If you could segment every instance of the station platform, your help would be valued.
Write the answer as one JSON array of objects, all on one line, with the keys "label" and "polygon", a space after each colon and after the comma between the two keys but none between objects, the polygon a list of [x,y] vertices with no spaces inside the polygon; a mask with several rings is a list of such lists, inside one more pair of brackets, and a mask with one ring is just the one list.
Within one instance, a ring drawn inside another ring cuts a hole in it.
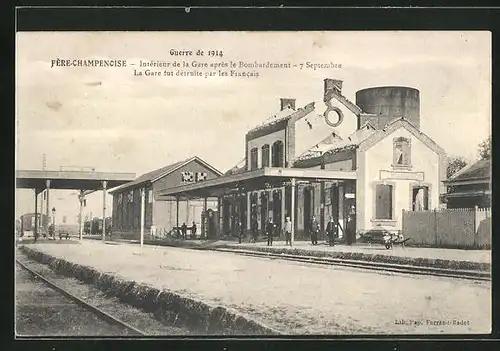
[{"label": "station platform", "polygon": [[92,239],[67,245],[63,240],[57,243],[48,242],[25,245],[27,249],[41,252],[58,260],[63,260],[128,281],[178,294],[184,298],[202,301],[210,305],[231,309],[283,334],[294,335],[313,335],[440,334],[490,333],[491,328],[491,282],[479,282],[436,277],[390,274],[338,267],[311,265],[288,261],[249,257],[228,253],[206,250],[187,250],[182,248],[145,245],[107,244]]},{"label": "station platform", "polygon": [[[313,256],[316,253],[346,253],[359,254],[356,259],[362,259],[364,255],[381,255],[393,257],[413,259],[442,260],[468,262],[486,265],[491,265],[491,250],[472,250],[417,247],[407,247],[395,246],[391,249],[386,249],[382,244],[356,244],[352,245],[338,244],[332,247],[328,246],[324,241],[314,245],[307,241],[296,241],[292,248],[283,241],[273,241],[272,247],[267,247],[267,241],[259,241],[256,243],[251,243],[244,241],[240,244],[236,241],[232,240],[223,240],[211,241],[195,239],[182,240],[174,239],[153,240],[150,236],[145,236],[144,244],[149,245],[191,247],[229,247],[249,249],[258,249],[269,248],[273,250],[287,251],[302,250],[310,251]],[[123,239],[116,236],[113,240],[119,242],[139,243],[138,240]],[[101,237],[91,236],[84,236],[85,239],[101,240]]]},{"label": "station platform", "polygon": [[[298,249],[311,251],[330,252],[343,252],[382,255],[413,258],[423,258],[444,260],[465,261],[481,263],[491,263],[491,250],[470,250],[450,249],[415,247],[405,247],[395,246],[391,249],[386,249],[382,244],[356,244],[352,245],[338,244],[332,247],[324,243],[319,242],[318,245],[313,245],[309,242],[303,241],[299,241],[295,242],[293,247],[287,246],[285,241],[274,241],[272,247],[275,248],[288,248],[289,250]],[[231,240],[228,244],[235,247],[268,247],[267,242],[249,243],[244,243],[238,244]]]}]

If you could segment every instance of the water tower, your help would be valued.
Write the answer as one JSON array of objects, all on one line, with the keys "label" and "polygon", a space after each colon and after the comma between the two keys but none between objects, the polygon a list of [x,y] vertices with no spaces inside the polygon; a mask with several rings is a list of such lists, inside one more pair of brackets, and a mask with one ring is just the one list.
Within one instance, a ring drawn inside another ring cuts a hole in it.
[{"label": "water tower", "polygon": [[410,87],[394,86],[385,86],[381,87],[374,87],[361,90],[356,93],[356,105],[360,107],[364,113],[371,115],[369,116],[361,115],[359,119],[359,127],[365,123],[370,122],[376,129],[381,129],[393,120],[403,117],[412,123],[416,127],[420,130],[420,95],[419,90]]}]

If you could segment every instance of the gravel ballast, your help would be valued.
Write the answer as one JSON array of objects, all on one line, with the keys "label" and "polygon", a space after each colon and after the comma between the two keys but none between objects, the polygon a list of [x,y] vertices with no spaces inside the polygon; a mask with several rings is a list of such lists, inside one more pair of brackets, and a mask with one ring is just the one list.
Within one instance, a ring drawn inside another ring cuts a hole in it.
[{"label": "gravel ballast", "polygon": [[166,323],[177,323],[185,325],[201,334],[243,335],[247,334],[268,335],[277,335],[277,331],[262,325],[248,318],[226,308],[218,306],[214,306],[164,290],[160,290],[150,286],[138,284],[134,281],[127,281],[99,271],[90,267],[73,263],[24,246],[20,250],[30,258],[47,265],[56,272],[78,279],[85,283],[94,285],[103,291],[118,298],[122,301],[156,315],[160,314]]}]

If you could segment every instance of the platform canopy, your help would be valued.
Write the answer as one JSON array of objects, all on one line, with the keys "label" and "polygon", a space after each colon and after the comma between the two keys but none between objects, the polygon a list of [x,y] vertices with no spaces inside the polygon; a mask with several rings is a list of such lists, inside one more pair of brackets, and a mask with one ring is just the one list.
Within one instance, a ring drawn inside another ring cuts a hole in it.
[{"label": "platform canopy", "polygon": [[186,198],[217,197],[232,190],[239,191],[250,191],[263,189],[267,187],[280,187],[285,185],[293,179],[297,182],[310,182],[333,181],[356,180],[356,171],[340,171],[317,169],[283,168],[266,167],[259,169],[245,172],[238,174],[223,176],[209,180],[158,191],[156,199],[161,200],[172,196]]},{"label": "platform canopy", "polygon": [[35,189],[36,192],[40,192],[47,188],[47,180],[50,180],[50,189],[84,190],[90,192],[103,189],[103,181],[106,181],[107,188],[113,188],[131,181],[135,179],[135,173],[109,172],[81,171],[52,171],[30,170],[16,170],[16,188],[25,189]]}]

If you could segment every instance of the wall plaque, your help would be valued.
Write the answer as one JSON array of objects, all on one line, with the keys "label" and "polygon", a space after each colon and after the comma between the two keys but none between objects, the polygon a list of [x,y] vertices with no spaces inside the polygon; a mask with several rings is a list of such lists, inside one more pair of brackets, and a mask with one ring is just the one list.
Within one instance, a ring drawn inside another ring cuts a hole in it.
[{"label": "wall plaque", "polygon": [[411,172],[397,171],[393,171],[381,170],[380,173],[380,180],[384,180],[388,179],[395,180],[408,180],[423,181],[424,179],[424,173],[422,172]]}]

